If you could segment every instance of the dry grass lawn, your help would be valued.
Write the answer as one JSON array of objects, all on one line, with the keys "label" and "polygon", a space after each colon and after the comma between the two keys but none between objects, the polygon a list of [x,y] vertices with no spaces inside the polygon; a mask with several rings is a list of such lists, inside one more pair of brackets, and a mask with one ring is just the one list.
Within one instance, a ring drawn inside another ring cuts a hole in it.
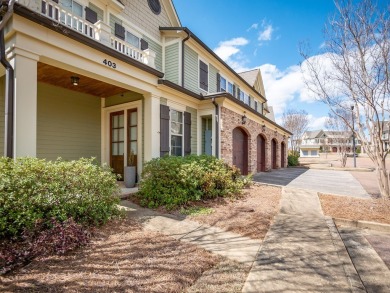
[{"label": "dry grass lawn", "polygon": [[85,248],[63,256],[54,256],[37,259],[27,266],[6,276],[1,276],[0,292],[153,292],[182,292],[199,278],[205,270],[209,269],[219,262],[219,258],[204,250],[189,244],[183,243],[157,233],[143,231],[137,222],[129,220],[114,222],[107,225],[95,236],[91,244]]},{"label": "dry grass lawn", "polygon": [[[88,246],[62,256],[43,257],[36,259],[25,267],[0,277],[0,292],[6,292],[172,292],[200,292],[204,293],[221,292],[240,292],[249,271],[250,267],[210,253],[193,245],[153,232],[143,230],[141,224],[132,218],[121,221],[111,222],[97,231],[93,237],[92,241]],[[263,239],[271,224],[274,215],[278,212],[281,195],[281,188],[262,185],[249,187],[239,199],[221,199],[198,203],[197,205],[213,208],[214,212],[208,215],[188,216],[189,220],[193,220],[206,224],[219,227],[246,236],[256,239]]]},{"label": "dry grass lawn", "polygon": [[330,216],[334,218],[341,218],[353,220],[357,220],[377,222],[385,224],[390,224],[390,200],[380,199],[363,199],[351,197],[320,194],[319,196],[324,214]]},{"label": "dry grass lawn", "polygon": [[218,199],[200,203],[194,203],[195,206],[209,207],[214,209],[213,213],[206,215],[200,215],[188,216],[189,219],[212,226],[216,226],[226,230],[234,232],[241,235],[256,239],[263,240],[271,224],[274,217],[279,209],[279,204],[281,197],[281,188],[273,186],[261,185],[254,185],[244,191],[243,195],[238,199]]}]

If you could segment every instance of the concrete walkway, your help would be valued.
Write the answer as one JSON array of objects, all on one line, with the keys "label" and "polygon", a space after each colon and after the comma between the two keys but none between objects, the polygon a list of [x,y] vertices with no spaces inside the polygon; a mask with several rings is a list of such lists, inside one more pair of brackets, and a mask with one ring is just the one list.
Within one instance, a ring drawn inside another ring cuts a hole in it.
[{"label": "concrete walkway", "polygon": [[294,188],[302,188],[328,194],[345,195],[364,198],[368,198],[370,197],[360,183],[347,171],[323,170],[299,168],[284,168],[286,169],[273,170],[270,172],[259,173],[254,175],[253,179],[258,182],[284,186]]},{"label": "concrete walkway", "polygon": [[281,203],[281,211],[267,234],[257,258],[250,272],[243,288],[243,292],[352,292],[364,292],[364,288],[359,279],[352,265],[344,247],[337,233],[330,233],[334,229],[334,224],[323,216],[317,193],[311,191],[293,188],[284,188]]},{"label": "concrete walkway", "polygon": [[162,233],[181,241],[185,241],[203,248],[209,251],[223,256],[246,265],[251,266],[255,259],[261,244],[260,240],[254,240],[231,232],[225,231],[216,227],[212,227],[192,221],[177,218],[170,215],[157,213],[148,209],[144,209],[128,201],[124,200],[120,205],[127,210],[129,217],[136,218],[142,222],[145,229],[148,230]]}]

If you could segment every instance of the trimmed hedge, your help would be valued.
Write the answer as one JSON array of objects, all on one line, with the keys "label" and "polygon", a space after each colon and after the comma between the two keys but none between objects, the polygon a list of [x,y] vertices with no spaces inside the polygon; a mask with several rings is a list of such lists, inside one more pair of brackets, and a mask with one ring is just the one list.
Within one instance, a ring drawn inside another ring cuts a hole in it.
[{"label": "trimmed hedge", "polygon": [[15,160],[2,157],[0,163],[0,237],[21,236],[23,231],[34,228],[37,223],[47,224],[50,228],[52,221],[64,222],[71,218],[77,223],[83,225],[101,225],[119,213],[117,205],[119,198],[115,195],[118,191],[115,175],[112,174],[109,168],[103,168],[94,163],[93,159],[82,159],[75,161],[64,161],[60,159],[54,162],[33,158],[19,158]]},{"label": "trimmed hedge", "polygon": [[197,156],[192,155],[184,157],[168,156],[154,159],[145,164],[142,174],[142,178],[139,188],[139,195],[141,199],[141,204],[148,207],[153,208],[160,206],[164,206],[169,209],[186,204],[190,201],[227,196],[240,193],[243,186],[247,183],[247,179],[242,177],[239,170],[214,157],[205,155]]}]

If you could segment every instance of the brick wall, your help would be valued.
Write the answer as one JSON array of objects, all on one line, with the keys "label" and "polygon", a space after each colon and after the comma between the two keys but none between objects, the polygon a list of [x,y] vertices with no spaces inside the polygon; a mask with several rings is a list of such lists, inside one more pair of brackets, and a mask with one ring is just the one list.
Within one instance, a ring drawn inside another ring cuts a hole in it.
[{"label": "brick wall", "polygon": [[[276,158],[276,164],[277,168],[281,168],[281,144],[284,138],[280,133],[275,133],[275,129],[270,129],[266,127],[265,131],[262,130],[262,125],[252,120],[248,119],[245,125],[242,125],[242,115],[236,113],[224,107],[221,107],[221,113],[222,125],[220,141],[221,139],[221,158],[224,159],[227,163],[232,164],[233,160],[233,139],[232,135],[233,131],[236,127],[239,127],[247,133],[248,137],[248,169],[249,173],[257,173],[257,136],[260,134],[264,136],[266,145],[265,150],[266,161],[265,159],[266,171],[271,171],[271,140],[275,138],[277,147],[276,150],[277,155]],[[285,142],[285,165],[287,165],[287,140]]]}]

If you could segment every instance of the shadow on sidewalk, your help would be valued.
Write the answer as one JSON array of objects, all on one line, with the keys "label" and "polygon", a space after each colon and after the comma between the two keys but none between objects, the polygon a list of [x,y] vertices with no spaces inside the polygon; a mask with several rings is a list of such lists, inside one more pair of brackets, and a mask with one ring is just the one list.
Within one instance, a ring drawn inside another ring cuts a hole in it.
[{"label": "shadow on sidewalk", "polygon": [[269,172],[265,172],[257,173],[253,176],[253,180],[256,182],[277,185],[286,186],[292,181],[303,174],[309,170],[310,169],[304,168],[285,168],[281,169],[273,170]]}]

